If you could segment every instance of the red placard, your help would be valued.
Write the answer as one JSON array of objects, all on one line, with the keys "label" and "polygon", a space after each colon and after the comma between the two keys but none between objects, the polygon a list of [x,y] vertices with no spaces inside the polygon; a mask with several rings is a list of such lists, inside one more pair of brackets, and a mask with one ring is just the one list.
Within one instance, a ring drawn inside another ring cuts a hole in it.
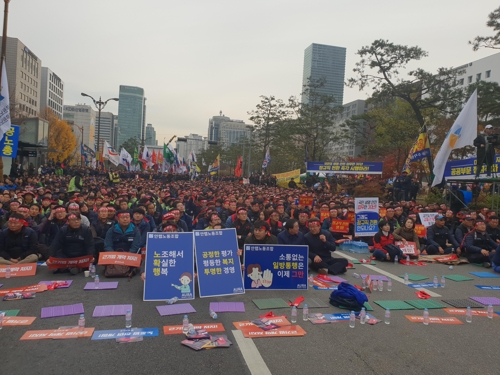
[{"label": "red placard", "polygon": [[36,284],[30,286],[20,287],[0,290],[0,296],[3,296],[9,293],[23,293],[27,292],[36,293],[43,292],[47,290],[47,285],[45,284]]},{"label": "red placard", "polygon": [[283,337],[304,336],[306,333],[304,329],[297,325],[290,326],[280,327],[276,329],[265,331],[256,326],[243,328],[241,330],[245,338],[260,338],[279,337]]},{"label": "red placard", "polygon": [[381,218],[386,216],[387,209],[385,208],[379,208],[379,215]]},{"label": "red placard", "polygon": [[355,222],[355,212],[348,212],[348,219],[347,219],[350,224],[354,224]]},{"label": "red placard", "polygon": [[349,226],[350,222],[347,220],[340,220],[332,219],[332,221],[330,229],[331,232],[344,233],[348,233],[349,231]]},{"label": "red placard", "polygon": [[[452,308],[445,308],[444,311],[452,315],[466,315],[466,309]],[[488,312],[483,310],[471,310],[472,315],[475,316],[479,316],[486,317],[488,316]],[[493,316],[495,318],[499,318],[500,316],[494,313]]]},{"label": "red placard", "polygon": [[407,241],[405,244],[403,241],[396,241],[394,245],[399,246],[403,253],[403,254],[408,255],[417,255],[417,247],[415,242],[411,242]]},{"label": "red placard", "polygon": [[322,224],[323,222],[323,221],[329,217],[329,210],[325,210],[323,209],[321,210],[320,211],[320,220]]},{"label": "red placard", "polygon": [[22,326],[31,325],[36,318],[37,317],[29,317],[15,316],[13,317],[4,317],[3,320],[3,326]]},{"label": "red placard", "polygon": [[314,197],[306,196],[300,196],[299,199],[299,205],[306,207],[307,206],[311,206],[313,205]]},{"label": "red placard", "polygon": [[418,237],[422,238],[426,236],[426,229],[424,225],[420,224],[416,224],[414,229]]},{"label": "red placard", "polygon": [[83,331],[80,331],[78,328],[65,330],[37,330],[27,331],[19,340],[30,340],[53,339],[65,339],[78,338],[91,337],[94,331],[94,328],[85,327]]},{"label": "red placard", "polygon": [[47,260],[47,265],[49,270],[55,269],[66,268],[88,268],[90,264],[95,260],[91,254],[87,256],[80,257],[74,258],[58,258],[50,257],[48,261]]},{"label": "red placard", "polygon": [[[37,264],[35,263],[26,263],[24,264],[20,264],[10,265],[11,278],[12,277],[33,276],[36,274]],[[0,278],[5,278],[7,265],[1,265],[0,268]]]},{"label": "red placard", "polygon": [[133,267],[140,267],[142,258],[142,254],[131,253],[125,252],[100,252],[98,264],[101,265],[121,265]]},{"label": "red placard", "polygon": [[[281,327],[285,326],[289,326],[291,323],[287,320],[285,316],[275,316],[277,317],[272,317],[268,318],[268,321],[277,325]],[[249,321],[242,321],[238,322],[233,322],[233,325],[239,330],[244,329],[242,328],[252,327],[262,331],[262,330]]]},{"label": "red placard", "polygon": [[[194,328],[197,330],[203,329],[207,331],[208,332],[221,332],[225,331],[224,326],[220,323],[208,323],[206,324],[194,324]],[[182,325],[176,325],[172,326],[165,326],[163,327],[164,335],[166,335],[183,334],[182,327],[183,329]]]},{"label": "red placard", "polygon": [[[438,317],[432,316],[434,317],[429,317],[429,323],[436,324],[456,324],[460,325],[464,323],[454,317]],[[412,322],[419,323],[423,324],[423,316],[413,316],[405,315],[406,318]]]}]

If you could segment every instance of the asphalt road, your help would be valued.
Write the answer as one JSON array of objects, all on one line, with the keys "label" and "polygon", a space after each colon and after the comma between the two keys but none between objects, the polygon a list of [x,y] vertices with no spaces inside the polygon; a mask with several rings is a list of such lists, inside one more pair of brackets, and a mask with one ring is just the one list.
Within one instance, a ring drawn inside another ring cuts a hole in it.
[{"label": "asphalt road", "polygon": [[[162,326],[181,324],[183,315],[161,317],[155,308],[159,302],[142,302],[142,282],[138,276],[129,282],[125,279],[113,279],[120,282],[118,289],[106,291],[84,291],[83,287],[90,279],[83,276],[54,275],[44,267],[39,267],[36,276],[0,280],[4,285],[1,289],[35,284],[42,280],[74,280],[70,288],[39,293],[34,300],[0,301],[0,310],[20,309],[19,316],[34,316],[38,318],[30,326],[4,327],[0,332],[0,352],[3,359],[0,374],[163,374],[167,373],[188,374],[251,374],[252,362],[249,367],[233,334],[233,322],[254,319],[268,311],[256,309],[252,299],[279,297],[292,300],[301,295],[328,300],[330,292],[311,289],[303,293],[291,291],[249,291],[243,295],[190,300],[197,313],[189,315],[192,323],[211,323],[208,308],[210,301],[244,301],[246,313],[220,313],[217,321],[223,324],[233,345],[226,349],[205,350],[197,352],[180,344],[181,335],[163,335]],[[456,316],[466,324],[460,325],[422,324],[409,322],[404,315],[422,315],[422,310],[392,311],[390,326],[382,323],[373,326],[357,324],[353,330],[346,321],[321,326],[302,321],[300,311],[298,324],[308,332],[304,337],[245,339],[253,342],[269,371],[257,370],[252,374],[300,374],[311,373],[336,374],[498,374],[500,318],[474,317],[471,324],[465,322],[465,316]],[[77,325],[78,315],[45,319],[40,319],[41,307],[80,303],[84,303],[87,326],[100,330],[124,328],[124,317],[92,318],[94,306],[133,303],[133,327],[157,327],[160,331],[159,337],[146,338],[141,342],[120,344],[112,340],[92,341],[88,338],[60,340],[19,341],[20,337],[28,330],[56,329],[61,326]],[[343,277],[352,283],[361,282],[352,276],[353,272],[376,274],[377,269],[399,276],[406,271],[427,276],[431,282],[434,275],[459,274],[470,276],[468,272],[488,270],[472,265],[454,266],[453,271],[444,265],[431,265],[424,267],[398,265],[378,262],[374,269],[358,264]],[[470,296],[500,296],[500,291],[489,291],[478,289],[473,285],[500,285],[500,279],[482,279],[474,276],[474,281],[455,282],[447,280],[446,287],[430,290],[443,296],[432,298],[439,301],[443,298],[466,298]],[[372,314],[383,320],[384,310],[372,301],[380,299],[417,299],[414,289],[394,281],[392,291],[374,292],[369,298],[374,310]],[[310,311],[327,313],[346,312],[332,306]],[[451,316],[442,310],[430,310],[432,316]],[[275,309],[273,313],[290,315],[290,309]]]}]

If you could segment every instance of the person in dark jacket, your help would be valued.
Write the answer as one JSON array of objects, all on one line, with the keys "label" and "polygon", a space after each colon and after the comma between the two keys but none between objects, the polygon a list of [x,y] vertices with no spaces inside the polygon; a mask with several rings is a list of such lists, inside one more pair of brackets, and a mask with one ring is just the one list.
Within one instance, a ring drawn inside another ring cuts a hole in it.
[{"label": "person in dark jacket", "polygon": [[494,272],[500,273],[500,245],[499,245],[496,250],[494,254],[492,254],[491,261],[491,265]]},{"label": "person in dark jacket", "polygon": [[278,239],[270,231],[269,224],[265,221],[257,220],[254,225],[253,233],[249,236],[247,236],[244,243],[245,245],[252,244],[278,244]]},{"label": "person in dark jacket", "polygon": [[466,257],[470,263],[483,263],[483,266],[487,268],[491,267],[490,261],[496,252],[497,244],[491,238],[486,231],[486,224],[484,220],[477,220],[475,224],[475,230],[466,235],[465,240]]},{"label": "person in dark jacket", "polygon": [[277,236],[279,244],[294,245],[304,245],[305,243],[304,236],[302,232],[300,232],[299,227],[298,221],[294,219],[288,219],[285,223],[284,228],[286,229]]},{"label": "person in dark jacket", "polygon": [[465,235],[474,229],[474,218],[473,218],[469,215],[465,215],[463,218],[462,222],[455,230],[455,235],[454,233],[455,238],[460,245],[462,245],[463,239]]},{"label": "person in dark jacket", "polygon": [[480,174],[483,164],[486,163],[487,167],[487,176],[490,177],[491,176],[492,166],[494,162],[495,151],[495,147],[498,146],[498,137],[491,137],[493,126],[489,124],[485,126],[484,133],[481,133],[474,139],[473,144],[477,149],[477,161],[475,177],[478,178]]},{"label": "person in dark jacket", "polygon": [[36,232],[27,226],[25,221],[23,215],[16,213],[11,215],[8,221],[8,227],[0,231],[0,264],[7,265],[27,263],[36,263],[39,259],[39,252]]},{"label": "person in dark jacket", "polygon": [[486,229],[488,233],[492,239],[494,241],[498,244],[500,244],[500,234],[499,221],[499,217],[497,216],[490,216],[488,219],[489,221]]},{"label": "person in dark jacket", "polygon": [[51,245],[60,229],[66,225],[66,209],[62,206],[55,206],[50,212],[48,219],[43,223],[39,233],[45,235],[45,243],[48,247]]},{"label": "person in dark jacket", "polygon": [[238,242],[238,246],[239,250],[242,250],[246,237],[252,235],[253,227],[250,221],[248,220],[247,211],[246,209],[242,207],[238,209],[235,222],[232,223],[232,227],[236,229],[237,238]]},{"label": "person in dark jacket", "polygon": [[279,219],[279,215],[278,211],[274,210],[270,213],[268,221],[267,222],[270,228],[270,230],[271,234],[277,237],[284,229],[282,222]]},{"label": "person in dark jacket", "polygon": [[348,263],[347,259],[339,258],[335,258],[331,255],[336,249],[334,237],[327,231],[321,229],[321,221],[317,218],[311,218],[309,221],[309,232],[304,236],[305,242],[309,247],[309,257],[312,261],[310,265],[311,268],[321,274],[325,274],[329,273],[334,275],[344,273],[346,272]]},{"label": "person in dark jacket", "polygon": [[300,213],[298,215],[298,219],[299,229],[304,235],[308,233],[309,231],[309,227],[308,229],[309,221],[308,223],[309,214],[306,212],[308,211],[300,211]]},{"label": "person in dark jacket", "polygon": [[121,251],[134,253],[138,253],[140,249],[141,239],[141,234],[138,228],[131,223],[130,214],[128,211],[117,211],[116,215],[117,223],[108,230],[104,243],[104,251]]},{"label": "person in dark jacket", "polygon": [[98,261],[100,252],[104,251],[104,241],[107,233],[109,229],[113,226],[115,221],[108,218],[108,211],[107,207],[100,207],[98,211],[98,218],[92,223],[90,228],[94,239],[95,251],[95,264]]},{"label": "person in dark jacket", "polygon": [[135,208],[133,211],[132,222],[135,227],[140,231],[141,235],[141,241],[139,246],[141,247],[141,248],[146,246],[147,234],[147,233],[152,231],[151,229],[151,225],[148,219],[145,218],[145,213],[144,209],[140,208]]},{"label": "person in dark jacket", "polygon": [[[458,256],[461,252],[460,245],[450,231],[445,225],[445,217],[442,215],[436,215],[435,223],[427,229],[427,239],[428,245],[425,251],[427,255],[444,254],[450,254],[455,250]],[[447,243],[451,244],[452,246],[447,246]]]}]

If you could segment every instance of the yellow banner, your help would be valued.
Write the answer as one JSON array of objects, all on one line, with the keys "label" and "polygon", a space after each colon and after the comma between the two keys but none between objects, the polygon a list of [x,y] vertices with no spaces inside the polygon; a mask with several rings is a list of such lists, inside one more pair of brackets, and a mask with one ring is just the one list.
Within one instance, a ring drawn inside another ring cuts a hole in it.
[{"label": "yellow banner", "polygon": [[293,178],[297,181],[295,182],[299,182],[300,174],[300,169],[295,169],[297,170],[294,170],[282,173],[277,174],[273,174],[273,176],[275,176],[277,180],[277,183],[290,181],[292,177]]}]

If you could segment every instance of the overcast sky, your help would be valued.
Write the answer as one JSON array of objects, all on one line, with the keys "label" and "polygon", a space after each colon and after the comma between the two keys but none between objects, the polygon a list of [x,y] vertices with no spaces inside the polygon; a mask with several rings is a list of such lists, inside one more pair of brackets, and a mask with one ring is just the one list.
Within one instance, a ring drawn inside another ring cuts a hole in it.
[{"label": "overcast sky", "polygon": [[[352,70],[357,59],[355,51],[377,39],[386,39],[397,44],[418,45],[430,54],[417,65],[432,72],[442,66],[458,66],[495,53],[492,49],[473,52],[467,42],[478,35],[492,35],[492,31],[485,25],[488,14],[499,6],[498,0],[421,0],[417,2],[396,0],[255,0],[251,1],[205,0],[174,1],[142,0],[12,0],[10,4],[8,35],[19,39],[65,82],[65,104],[91,103],[80,96],[81,91],[105,99],[118,96],[119,84],[143,87],[147,98],[147,121],[155,127],[159,144],[173,135],[183,136],[193,132],[207,136],[208,119],[222,110],[225,115],[248,122],[247,111],[254,109],[261,95],[272,95],[284,99],[301,92],[304,49],[312,42],[347,47],[346,79],[352,76]],[[366,98],[368,93],[345,88],[344,102]],[[112,104],[107,109],[118,115],[118,104]]]}]

